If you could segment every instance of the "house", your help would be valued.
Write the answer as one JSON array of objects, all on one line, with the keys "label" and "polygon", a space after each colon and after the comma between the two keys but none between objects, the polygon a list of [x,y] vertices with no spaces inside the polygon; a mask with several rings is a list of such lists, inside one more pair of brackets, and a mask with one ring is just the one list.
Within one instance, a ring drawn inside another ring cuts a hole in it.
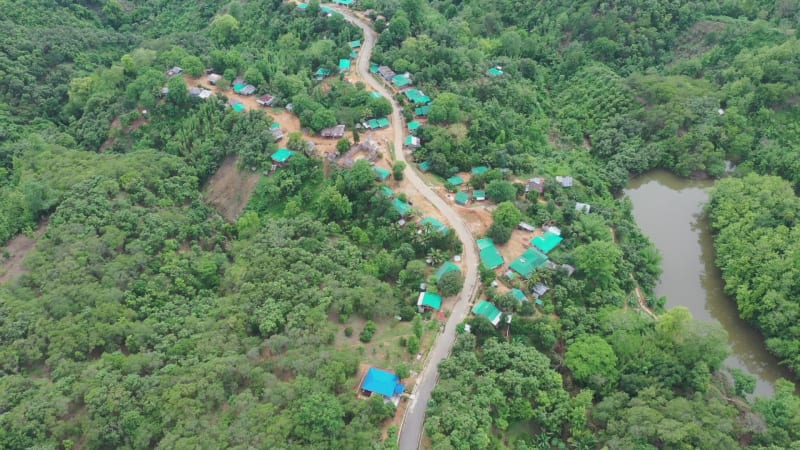
[{"label": "house", "polygon": [[212,73],[207,76],[207,80],[211,85],[215,85],[222,79],[222,75]]},{"label": "house", "polygon": [[404,73],[406,74],[392,76],[391,80],[392,84],[399,88],[408,86],[412,84],[409,73]]},{"label": "house", "polygon": [[547,256],[542,253],[538,250],[534,248],[530,248],[510,264],[509,267],[526,279],[530,278],[531,274],[538,268],[546,264],[548,260]]},{"label": "house", "polygon": [[500,266],[504,263],[504,259],[497,249],[492,239],[488,238],[483,238],[478,240],[477,241],[481,261],[488,269],[494,269]]},{"label": "house", "polygon": [[378,74],[379,72],[379,65],[376,63],[371,63],[369,69],[370,73],[374,74]]},{"label": "house", "polygon": [[374,99],[378,99],[382,98],[382,95],[378,92],[374,91],[370,93],[370,97]]},{"label": "house", "polygon": [[351,66],[351,62],[350,59],[343,58],[339,60],[339,71],[341,72],[345,72],[349,71]]},{"label": "house", "polygon": [[561,184],[564,188],[572,187],[574,182],[573,177],[569,176],[556,176],[555,178],[557,182]]},{"label": "house", "polygon": [[428,161],[423,161],[423,162],[419,164],[419,169],[423,172],[427,172],[429,171],[431,167],[431,163]]},{"label": "house", "polygon": [[408,89],[404,91],[404,94],[408,100],[415,104],[423,105],[429,103],[432,99],[426,95],[422,91],[415,89]]},{"label": "house", "polygon": [[384,181],[389,178],[390,174],[392,173],[388,170],[384,168],[377,166],[376,165],[373,169],[376,175],[376,179],[379,181]]},{"label": "house", "polygon": [[471,174],[473,175],[477,175],[484,174],[487,170],[488,172],[488,167],[486,166],[478,166],[471,169]]},{"label": "house", "polygon": [[320,67],[315,71],[313,75],[315,79],[315,80],[320,81],[329,76],[331,72],[330,69]]},{"label": "house", "polygon": [[415,116],[423,117],[428,115],[431,109],[431,105],[425,105],[414,109],[415,113],[414,111]]},{"label": "house", "polygon": [[420,223],[424,228],[429,226],[431,230],[442,233],[448,232],[448,227],[446,226],[436,218],[428,216],[422,219]]},{"label": "house", "polygon": [[332,0],[334,4],[335,4],[343,6],[348,7],[352,6],[355,2],[355,0]]},{"label": "house", "polygon": [[544,190],[544,179],[539,177],[531,178],[527,183],[525,189],[525,193],[535,191],[541,194]]},{"label": "house", "polygon": [[434,273],[434,280],[437,281],[446,274],[454,271],[461,272],[461,269],[456,265],[451,262],[447,261]]},{"label": "house", "polygon": [[397,212],[398,212],[401,217],[405,217],[409,214],[411,210],[411,206],[400,199],[396,198],[392,200],[392,205]]},{"label": "house", "polygon": [[340,138],[344,136],[345,130],[345,125],[340,124],[333,127],[322,129],[320,132],[321,137],[328,138]]},{"label": "house", "polygon": [[515,288],[511,288],[511,293],[514,298],[520,302],[524,302],[529,300],[528,299],[525,295],[524,292],[519,289]]},{"label": "house", "polygon": [[576,271],[575,267],[572,266],[567,264],[562,264],[558,267],[566,271],[568,276],[572,276],[575,271]]},{"label": "house", "polygon": [[174,68],[169,69],[166,73],[167,77],[171,77],[182,74],[184,71],[183,69],[177,66],[172,67]]},{"label": "house", "polygon": [[550,231],[546,231],[543,235],[537,236],[533,238],[530,242],[534,246],[546,254],[553,250],[557,246],[564,240],[561,236]]},{"label": "house", "polygon": [[170,91],[168,87],[162,87],[159,94],[160,98],[164,98],[169,92]]},{"label": "house", "polygon": [[271,95],[267,94],[265,94],[257,99],[256,101],[260,106],[264,107],[268,107],[273,105],[275,100],[275,97]]},{"label": "house", "polygon": [[199,95],[198,96],[201,100],[205,100],[213,96],[213,91],[206,89],[202,89]]},{"label": "house", "polygon": [[532,287],[532,291],[534,294],[536,298],[541,297],[547,293],[550,289],[549,287],[542,283],[538,283]]},{"label": "house", "polygon": [[592,207],[588,204],[577,202],[576,202],[575,206],[575,210],[580,211],[582,211],[586,213],[589,213]]},{"label": "house", "polygon": [[289,150],[285,148],[281,148],[275,152],[271,155],[271,159],[276,163],[281,165],[285,165],[288,161],[296,152]]},{"label": "house", "polygon": [[466,206],[469,202],[470,198],[470,194],[468,192],[464,191],[460,191],[455,194],[454,199],[456,203],[462,206]]},{"label": "house", "polygon": [[241,113],[246,111],[245,105],[239,102],[233,102],[229,103],[234,111]]},{"label": "house", "polygon": [[[280,128],[280,125],[276,122],[277,123],[273,123],[270,129],[270,133],[271,133],[275,142],[277,142],[281,140],[285,135],[284,131]],[[277,127],[274,126],[277,125]]]},{"label": "house", "polygon": [[537,229],[533,226],[525,222],[521,222],[517,225],[519,229],[524,231],[533,232]]},{"label": "house", "polygon": [[356,40],[349,42],[350,49],[356,49],[360,48],[362,44],[360,40]]},{"label": "house", "polygon": [[484,190],[474,190],[473,193],[473,197],[475,201],[483,201],[486,199],[486,195]]},{"label": "house", "polygon": [[202,89],[198,87],[193,87],[188,89],[188,92],[191,97],[199,97],[199,96],[202,91]]},{"label": "house", "polygon": [[381,193],[387,198],[392,198],[394,195],[394,193],[388,186],[384,185],[382,186],[381,187]]},{"label": "house", "polygon": [[381,395],[386,401],[390,401],[396,404],[399,403],[399,396],[403,393],[405,386],[399,382],[400,378],[396,374],[372,367],[367,372],[361,384],[361,394],[369,396],[376,394]]},{"label": "house", "polygon": [[412,148],[418,148],[420,145],[420,140],[418,137],[409,135],[410,136],[407,136],[404,142],[404,146]]},{"label": "house", "polygon": [[390,123],[389,119],[386,117],[375,119],[371,119],[367,121],[366,128],[371,129],[380,129],[389,127]]},{"label": "house", "polygon": [[244,96],[248,96],[252,95],[257,91],[256,87],[250,84],[246,84],[237,91],[236,92],[236,87],[234,87],[234,91],[239,94]]},{"label": "house", "polygon": [[427,310],[441,310],[442,298],[440,295],[428,292],[420,292],[417,304],[419,312],[423,312]]},{"label": "house", "polygon": [[302,11],[303,11],[307,10],[309,5],[306,3],[301,3],[303,2],[299,3],[298,2],[297,8]]},{"label": "house", "polygon": [[502,314],[500,310],[493,304],[489,302],[484,300],[480,300],[472,309],[472,313],[477,316],[480,316],[485,318],[495,326],[499,324]]},{"label": "house", "polygon": [[496,66],[487,70],[487,72],[486,72],[488,76],[493,77],[502,76],[504,73],[501,67],[500,66]]},{"label": "house", "polygon": [[459,176],[453,176],[449,178],[445,181],[453,186],[458,186],[463,184],[464,183],[463,179]]},{"label": "house", "polygon": [[410,132],[414,133],[420,128],[422,124],[419,122],[414,120],[414,121],[409,122],[407,125]]},{"label": "house", "polygon": [[378,69],[378,74],[388,82],[390,82],[396,75],[396,74],[392,69],[387,66],[379,66]]}]

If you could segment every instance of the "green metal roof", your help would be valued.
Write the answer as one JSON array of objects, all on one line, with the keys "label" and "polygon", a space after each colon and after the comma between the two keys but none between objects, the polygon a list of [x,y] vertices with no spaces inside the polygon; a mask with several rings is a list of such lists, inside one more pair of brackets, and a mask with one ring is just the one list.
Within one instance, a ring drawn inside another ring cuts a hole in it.
[{"label": "green metal roof", "polygon": [[474,190],[473,192],[473,196],[476,200],[479,199],[485,199],[486,197],[486,195],[484,190]]},{"label": "green metal roof", "polygon": [[529,278],[533,271],[546,263],[548,259],[546,255],[543,254],[534,248],[530,248],[518,258],[511,263],[509,267],[525,278]]},{"label": "green metal roof", "polygon": [[408,85],[412,83],[411,82],[408,78],[403,75],[396,75],[392,78],[392,82],[395,86],[399,87],[403,87]]},{"label": "green metal roof", "polygon": [[408,204],[397,198],[396,198],[392,200],[392,205],[395,209],[401,216],[405,216],[411,209],[411,208]]},{"label": "green metal roof", "polygon": [[376,178],[377,178],[381,181],[383,181],[387,179],[391,174],[392,173],[388,170],[378,166],[376,166],[372,168],[376,174]]},{"label": "green metal roof", "polygon": [[238,83],[233,85],[233,89],[235,93],[238,93],[242,91],[247,85],[242,83]]},{"label": "green metal roof", "polygon": [[528,301],[528,299],[525,295],[524,292],[519,289],[515,288],[511,288],[511,293],[514,297],[516,299],[521,302]]},{"label": "green metal roof", "polygon": [[284,148],[280,148],[275,152],[271,155],[271,159],[277,162],[282,163],[286,162],[289,158],[295,154],[295,152]]},{"label": "green metal roof", "polygon": [[463,179],[459,176],[454,176],[447,179],[447,182],[454,186],[458,186],[464,183]]},{"label": "green metal roof", "polygon": [[339,60],[339,70],[342,71],[347,71],[351,68],[351,63],[350,59],[343,58]]},{"label": "green metal roof", "polygon": [[487,237],[487,238],[478,239],[476,242],[479,249],[479,250],[483,250],[485,248],[492,246],[494,246],[494,243],[492,239]]},{"label": "green metal roof", "polygon": [[418,306],[426,306],[437,310],[441,309],[442,299],[440,295],[434,293],[426,292],[421,292],[418,301]]},{"label": "green metal roof", "polygon": [[495,246],[493,244],[480,250],[480,257],[482,262],[487,268],[494,269],[500,266],[504,263],[504,259]]},{"label": "green metal roof", "polygon": [[244,112],[246,108],[244,107],[246,106],[241,103],[237,103],[232,106],[232,109],[237,112]]},{"label": "green metal roof", "polygon": [[415,89],[409,89],[404,92],[407,99],[412,102],[416,104],[425,104],[430,102],[431,98],[423,93],[422,91]]},{"label": "green metal roof", "polygon": [[349,42],[349,46],[354,49],[356,48],[360,48],[362,44],[360,40],[356,40]]},{"label": "green metal roof", "polygon": [[419,166],[420,170],[424,172],[428,172],[426,171],[430,170],[431,164],[429,161],[425,161],[419,164]]},{"label": "green metal roof", "polygon": [[297,5],[298,9],[305,10],[307,9],[309,5],[306,3],[300,3]]},{"label": "green metal roof", "polygon": [[504,72],[500,69],[496,67],[493,67],[487,70],[487,74],[490,76],[499,76],[503,75]]},{"label": "green metal roof", "polygon": [[388,198],[389,198],[393,197],[394,193],[388,186],[383,185],[381,188],[383,195],[384,195]]},{"label": "green metal roof", "polygon": [[318,68],[314,74],[314,75],[319,79],[329,76],[331,71],[329,69],[320,67],[321,68]]},{"label": "green metal roof", "polygon": [[270,125],[270,129],[278,129],[280,128],[280,124],[278,122],[274,122]]},{"label": "green metal roof", "polygon": [[389,119],[387,117],[377,118],[378,125],[380,128],[384,128],[389,127],[390,123]]},{"label": "green metal roof", "polygon": [[471,172],[473,175],[482,174],[489,170],[487,166],[478,166],[473,168],[472,168]]},{"label": "green metal roof", "polygon": [[408,127],[410,131],[415,131],[420,128],[421,124],[420,122],[416,121],[412,121],[408,123]]},{"label": "green metal roof", "polygon": [[430,225],[431,229],[435,231],[442,232],[446,231],[448,228],[441,222],[437,219],[429,216],[422,219],[420,223],[423,225]]},{"label": "green metal roof", "polygon": [[375,91],[374,91],[370,93],[370,96],[373,98],[382,98],[382,96],[379,92]]},{"label": "green metal roof", "polygon": [[470,198],[470,194],[464,191],[460,191],[455,194],[454,198],[456,203],[460,205],[465,205],[469,202]]},{"label": "green metal roof", "polygon": [[343,5],[345,6],[349,6],[353,4],[354,2],[354,0],[331,0],[334,2],[332,3]]},{"label": "green metal roof", "polygon": [[562,237],[550,231],[547,231],[542,235],[534,237],[530,242],[533,245],[545,253],[548,253],[561,243],[564,239]]},{"label": "green metal roof", "polygon": [[377,63],[373,63],[370,65],[370,69],[369,69],[371,73],[376,74],[379,72],[379,66]]},{"label": "green metal roof", "polygon": [[451,262],[447,261],[434,273],[434,278],[437,282],[441,277],[450,272],[456,271],[460,273],[461,269],[456,265]]},{"label": "green metal roof", "polygon": [[357,52],[353,51],[351,53],[350,51],[349,58],[352,59],[353,59],[357,58],[358,54]]},{"label": "green metal roof", "polygon": [[415,115],[418,116],[426,116],[430,113],[431,105],[424,105],[426,106],[422,106],[415,109]]},{"label": "green metal roof", "polygon": [[484,317],[488,320],[494,325],[498,325],[501,315],[501,311],[493,304],[489,302],[484,300],[480,300],[472,309],[472,313],[476,315]]}]

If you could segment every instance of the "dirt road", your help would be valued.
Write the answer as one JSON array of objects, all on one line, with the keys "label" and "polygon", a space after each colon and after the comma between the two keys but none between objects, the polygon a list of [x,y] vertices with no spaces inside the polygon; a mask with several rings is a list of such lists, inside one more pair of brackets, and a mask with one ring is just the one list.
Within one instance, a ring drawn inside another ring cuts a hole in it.
[{"label": "dirt road", "polygon": [[[469,310],[469,305],[479,286],[478,268],[478,255],[474,238],[465,222],[420,176],[418,172],[409,164],[405,172],[405,176],[409,183],[404,187],[415,189],[440,211],[453,227],[464,248],[465,284],[451,312],[443,332],[438,337],[428,356],[426,364],[411,395],[412,399],[400,430],[399,441],[399,450],[408,450],[417,449],[421,440],[426,409],[433,389],[438,379],[438,364],[448,356],[456,336],[455,326],[464,320]],[[367,24],[345,9],[340,9],[346,20],[361,28],[364,33],[364,41],[356,63],[357,72],[365,83],[391,101],[393,105],[391,120],[394,132],[394,146],[396,160],[407,161],[403,149],[404,131],[405,127],[393,94],[369,73],[370,59],[377,35]]]}]

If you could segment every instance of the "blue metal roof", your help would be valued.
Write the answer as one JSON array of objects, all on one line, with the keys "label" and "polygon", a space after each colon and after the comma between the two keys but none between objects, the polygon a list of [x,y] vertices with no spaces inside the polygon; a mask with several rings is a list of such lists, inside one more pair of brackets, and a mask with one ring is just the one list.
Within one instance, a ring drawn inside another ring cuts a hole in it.
[{"label": "blue metal roof", "polygon": [[380,394],[386,397],[392,397],[401,394],[404,390],[404,385],[399,382],[399,377],[395,374],[375,368],[370,368],[362,384],[362,389],[366,391]]}]

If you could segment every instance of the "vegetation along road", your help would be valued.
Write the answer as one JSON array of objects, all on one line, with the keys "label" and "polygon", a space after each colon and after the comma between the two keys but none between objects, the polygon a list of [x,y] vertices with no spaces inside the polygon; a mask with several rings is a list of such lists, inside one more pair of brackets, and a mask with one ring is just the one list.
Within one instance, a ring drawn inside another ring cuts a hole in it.
[{"label": "vegetation along road", "polygon": [[[452,310],[443,333],[436,340],[420,376],[400,432],[399,441],[399,450],[416,449],[421,438],[427,404],[437,380],[437,366],[448,355],[456,337],[456,325],[464,320],[468,312],[469,304],[479,285],[478,270],[478,257],[475,245],[475,240],[465,223],[453,208],[449,205],[431,189],[415,170],[409,166],[406,170],[406,175],[411,187],[415,189],[437,208],[453,227],[464,248],[465,284]],[[390,100],[393,106],[391,117],[394,131],[394,146],[397,160],[406,162],[403,146],[403,132],[402,119],[397,102],[391,92],[369,73],[370,59],[377,35],[366,23],[345,10],[341,10],[347,20],[362,29],[364,33],[364,42],[356,65],[359,76],[371,87]]]}]

